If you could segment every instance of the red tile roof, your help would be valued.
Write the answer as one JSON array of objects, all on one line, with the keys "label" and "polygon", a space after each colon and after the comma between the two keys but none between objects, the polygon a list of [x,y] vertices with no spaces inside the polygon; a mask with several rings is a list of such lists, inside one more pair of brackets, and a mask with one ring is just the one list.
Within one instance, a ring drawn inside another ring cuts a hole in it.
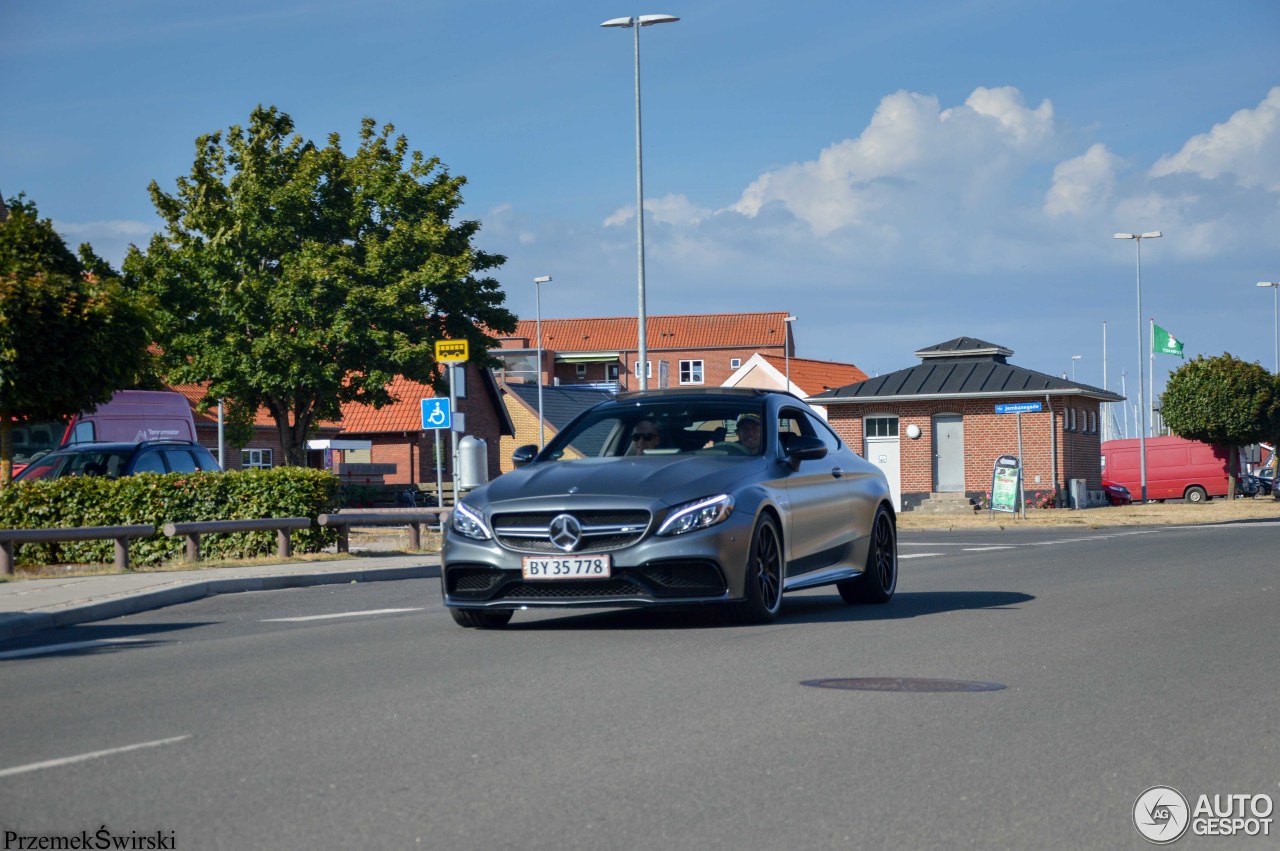
[{"label": "red tile roof", "polygon": [[363,434],[379,432],[422,431],[422,417],[421,400],[436,396],[431,387],[398,375],[388,386],[388,392],[398,400],[378,409],[353,402],[342,405],[342,433]]},{"label": "red tile roof", "polygon": [[[648,350],[673,349],[782,347],[786,338],[784,319],[786,312],[649,316],[646,324]],[[637,318],[621,317],[565,319],[542,319],[543,348],[563,352],[586,351],[635,351],[638,347]],[[499,336],[501,348],[536,348],[537,320],[524,319],[519,321],[515,334]]]},{"label": "red tile roof", "polygon": [[[866,380],[868,376],[856,365],[792,357],[790,361],[790,379],[796,387],[811,395],[820,393],[826,390],[838,388]],[[786,375],[787,363],[785,358],[771,355],[760,355],[765,360],[781,374]]]}]

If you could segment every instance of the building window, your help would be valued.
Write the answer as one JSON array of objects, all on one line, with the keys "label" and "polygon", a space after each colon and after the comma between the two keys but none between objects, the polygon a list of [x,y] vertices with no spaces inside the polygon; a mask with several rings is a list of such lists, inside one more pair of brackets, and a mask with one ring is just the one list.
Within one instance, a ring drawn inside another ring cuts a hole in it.
[{"label": "building window", "polygon": [[1068,411],[1069,419],[1065,430],[1071,431],[1075,431],[1077,427],[1076,418],[1076,412],[1074,408],[1069,408]]},{"label": "building window", "polygon": [[607,367],[608,380],[618,382],[620,372],[619,365],[614,362]]},{"label": "building window", "polygon": [[864,421],[864,437],[888,437],[899,436],[899,418],[889,416],[880,416],[878,417],[867,417]]},{"label": "building window", "polygon": [[272,468],[272,449],[241,449],[241,467],[247,469],[268,469]]},{"label": "building window", "polygon": [[587,373],[587,364],[576,364],[576,372],[577,378],[581,380],[585,378]]},{"label": "building window", "polygon": [[741,358],[730,358],[730,368],[735,371],[741,367]]},{"label": "building window", "polygon": [[1087,429],[1089,433],[1096,433],[1096,414],[1091,411],[1086,413],[1087,419]]},{"label": "building window", "polygon": [[[652,362],[647,360],[645,363],[645,378],[648,379],[652,378]],[[640,377],[640,364],[638,360],[634,365],[634,373],[637,379]]]},{"label": "building window", "polygon": [[703,384],[703,360],[683,360],[679,362],[680,373],[679,384]]}]

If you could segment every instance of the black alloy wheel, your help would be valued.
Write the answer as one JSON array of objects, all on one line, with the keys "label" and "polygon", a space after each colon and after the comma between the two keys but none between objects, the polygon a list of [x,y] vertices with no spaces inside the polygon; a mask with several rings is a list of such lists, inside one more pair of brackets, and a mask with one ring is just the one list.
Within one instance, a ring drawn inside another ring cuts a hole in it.
[{"label": "black alloy wheel", "polygon": [[494,610],[455,608],[450,608],[450,613],[457,624],[463,627],[485,629],[494,629],[504,627],[511,619],[513,615],[513,610]]},{"label": "black alloy wheel", "polygon": [[736,624],[764,624],[775,620],[781,607],[783,576],[782,540],[776,523],[772,516],[765,514],[759,521],[753,534],[746,572],[745,597],[741,602],[733,604],[730,610],[731,618]]},{"label": "black alloy wheel", "polygon": [[852,604],[868,603],[879,604],[888,602],[895,592],[898,575],[896,533],[896,525],[887,507],[881,506],[877,511],[871,532],[866,565],[862,576],[837,584],[837,589],[845,602]]}]

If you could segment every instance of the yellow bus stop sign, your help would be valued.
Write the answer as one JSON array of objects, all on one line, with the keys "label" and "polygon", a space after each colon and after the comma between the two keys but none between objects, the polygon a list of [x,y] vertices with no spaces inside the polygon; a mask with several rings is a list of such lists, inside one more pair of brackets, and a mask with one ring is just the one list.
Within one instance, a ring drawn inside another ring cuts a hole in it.
[{"label": "yellow bus stop sign", "polygon": [[469,345],[466,339],[459,340],[439,340],[435,342],[435,359],[441,363],[455,363],[466,362],[469,358]]}]

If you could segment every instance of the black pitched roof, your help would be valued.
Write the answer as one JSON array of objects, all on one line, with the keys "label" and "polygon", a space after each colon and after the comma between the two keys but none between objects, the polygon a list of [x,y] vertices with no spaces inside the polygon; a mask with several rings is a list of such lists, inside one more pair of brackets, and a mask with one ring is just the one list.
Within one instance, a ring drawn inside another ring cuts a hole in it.
[{"label": "black pitched roof", "polygon": [[922,360],[921,364],[810,397],[808,401],[825,405],[842,402],[875,402],[968,396],[1032,397],[1073,395],[1104,401],[1123,401],[1124,397],[1106,390],[1009,364],[1006,359],[1013,353],[1007,348],[970,337],[960,337],[915,352]]},{"label": "black pitched roof", "polygon": [[[548,424],[558,432],[582,411],[599,403],[613,398],[614,394],[608,391],[591,388],[566,387],[561,386],[543,386],[543,414]],[[518,397],[532,410],[538,410],[538,386],[532,383],[509,383],[504,385],[505,389]]]}]

